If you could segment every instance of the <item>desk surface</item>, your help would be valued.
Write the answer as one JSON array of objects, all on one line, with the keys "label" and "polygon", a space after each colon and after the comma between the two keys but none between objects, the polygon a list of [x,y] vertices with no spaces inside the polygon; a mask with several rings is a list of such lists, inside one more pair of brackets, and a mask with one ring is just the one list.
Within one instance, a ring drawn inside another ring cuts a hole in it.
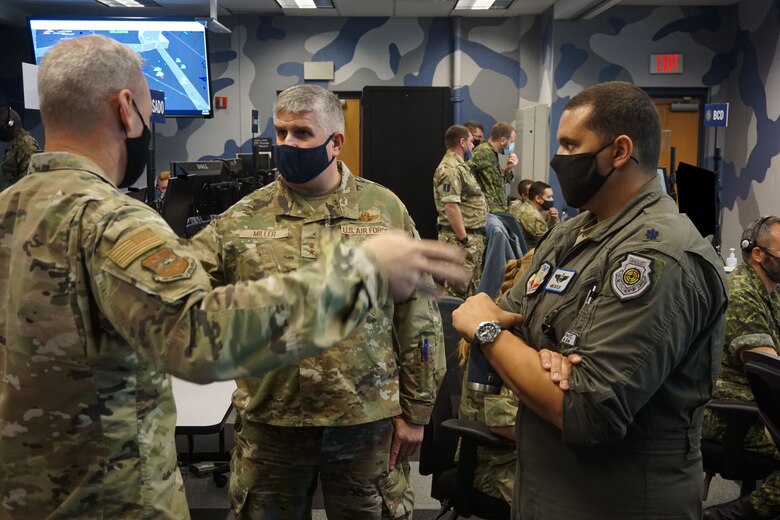
[{"label": "desk surface", "polygon": [[177,409],[177,428],[200,428],[221,426],[230,410],[232,393],[237,388],[234,381],[217,382],[205,385],[196,384],[172,377],[172,387]]}]

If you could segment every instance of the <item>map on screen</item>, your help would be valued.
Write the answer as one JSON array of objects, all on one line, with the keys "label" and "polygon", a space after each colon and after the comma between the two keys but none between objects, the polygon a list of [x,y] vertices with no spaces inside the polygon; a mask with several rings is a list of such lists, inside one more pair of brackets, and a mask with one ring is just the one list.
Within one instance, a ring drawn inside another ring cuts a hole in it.
[{"label": "map on screen", "polygon": [[205,27],[201,22],[193,21],[134,19],[85,19],[79,20],[29,19],[36,63],[40,63],[47,50],[60,41],[87,35],[103,35],[125,44],[140,54],[145,60],[143,69],[150,89],[164,91],[166,116],[195,116],[210,117],[212,113],[207,47]]}]

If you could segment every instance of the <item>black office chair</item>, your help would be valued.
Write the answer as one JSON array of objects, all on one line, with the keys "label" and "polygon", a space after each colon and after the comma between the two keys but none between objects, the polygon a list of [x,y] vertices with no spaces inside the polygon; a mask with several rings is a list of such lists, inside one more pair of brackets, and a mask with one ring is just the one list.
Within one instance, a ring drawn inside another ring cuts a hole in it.
[{"label": "black office chair", "polygon": [[[441,502],[442,506],[437,518],[441,518],[451,511],[451,520],[461,516],[468,517],[475,515],[490,520],[501,520],[509,518],[510,508],[507,503],[474,489],[472,484],[477,461],[477,447],[487,445],[506,446],[507,440],[493,434],[486,425],[475,421],[465,421],[457,419],[462,385],[463,371],[459,364],[457,345],[460,338],[451,326],[451,312],[463,302],[459,298],[441,297],[439,303],[445,334],[445,345],[447,352],[447,369],[435,403],[431,419],[426,427],[420,455],[420,474],[432,476],[431,496]],[[460,461],[454,460],[460,438]]]},{"label": "black office chair", "polygon": [[776,446],[780,447],[780,408],[778,404],[780,400],[780,358],[760,352],[748,351],[744,353],[745,363],[745,371],[763,422],[771,434]]},{"label": "black office chair", "polygon": [[744,438],[750,428],[760,420],[757,403],[728,399],[714,399],[707,404],[708,408],[726,418],[726,431],[721,442],[710,439],[702,439],[701,446],[705,476],[702,499],[707,499],[711,480],[716,473],[726,480],[741,481],[740,495],[745,495],[755,490],[758,482],[764,479],[778,468],[778,463],[773,458],[744,450]]}]

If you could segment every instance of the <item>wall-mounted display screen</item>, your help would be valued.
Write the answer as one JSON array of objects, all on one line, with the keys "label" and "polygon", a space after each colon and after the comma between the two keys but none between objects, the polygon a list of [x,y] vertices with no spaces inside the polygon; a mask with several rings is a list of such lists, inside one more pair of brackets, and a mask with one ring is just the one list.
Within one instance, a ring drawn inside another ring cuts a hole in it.
[{"label": "wall-mounted display screen", "polygon": [[60,41],[86,35],[102,35],[116,40],[128,46],[140,54],[145,59],[144,70],[150,89],[164,91],[166,116],[209,117],[213,116],[211,99],[206,26],[197,21],[150,19],[30,19],[29,22],[36,62],[40,63],[47,50]]}]

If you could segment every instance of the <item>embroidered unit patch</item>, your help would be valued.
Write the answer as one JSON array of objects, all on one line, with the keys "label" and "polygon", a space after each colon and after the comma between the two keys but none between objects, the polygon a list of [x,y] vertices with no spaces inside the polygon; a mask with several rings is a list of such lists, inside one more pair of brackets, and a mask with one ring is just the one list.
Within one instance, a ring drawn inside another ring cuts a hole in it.
[{"label": "embroidered unit patch", "polygon": [[620,264],[611,274],[611,287],[616,297],[622,301],[629,300],[637,298],[648,291],[652,287],[653,271],[653,259],[633,254],[628,254],[626,258]]}]

